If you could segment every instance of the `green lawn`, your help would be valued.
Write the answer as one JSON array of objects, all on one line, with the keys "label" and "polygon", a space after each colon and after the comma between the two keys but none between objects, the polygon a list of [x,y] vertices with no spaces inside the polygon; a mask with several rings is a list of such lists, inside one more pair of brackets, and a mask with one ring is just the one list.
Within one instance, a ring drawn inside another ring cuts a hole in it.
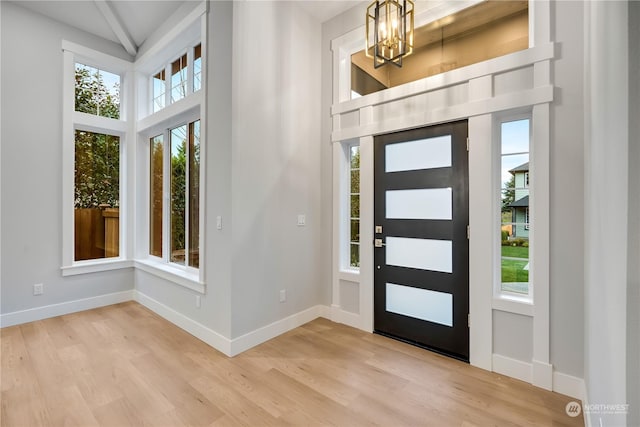
[{"label": "green lawn", "polygon": [[501,246],[501,253],[503,257],[516,258],[520,259],[502,259],[501,264],[501,274],[502,290],[511,292],[528,294],[529,271],[523,268],[529,263],[529,248],[520,246]]},{"label": "green lawn", "polygon": [[513,246],[501,246],[502,250],[502,256],[505,257],[523,258],[528,259],[529,257],[529,247]]},{"label": "green lawn", "polygon": [[520,293],[528,293],[528,289],[529,271],[523,268],[528,264],[528,260],[516,260],[502,259],[501,272],[502,290]]}]

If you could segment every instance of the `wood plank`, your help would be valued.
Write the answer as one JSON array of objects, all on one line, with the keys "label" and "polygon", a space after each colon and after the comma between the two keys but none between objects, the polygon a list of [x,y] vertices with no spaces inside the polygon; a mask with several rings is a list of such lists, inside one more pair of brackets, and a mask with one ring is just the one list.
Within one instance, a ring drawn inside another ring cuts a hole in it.
[{"label": "wood plank", "polygon": [[378,425],[535,426],[542,425],[579,426],[583,419],[566,416],[565,405],[573,399],[381,336],[370,334],[320,318],[232,358],[227,357],[135,302],[128,302],[0,330],[2,357],[0,422],[2,426],[92,425],[105,426],[195,426]]}]

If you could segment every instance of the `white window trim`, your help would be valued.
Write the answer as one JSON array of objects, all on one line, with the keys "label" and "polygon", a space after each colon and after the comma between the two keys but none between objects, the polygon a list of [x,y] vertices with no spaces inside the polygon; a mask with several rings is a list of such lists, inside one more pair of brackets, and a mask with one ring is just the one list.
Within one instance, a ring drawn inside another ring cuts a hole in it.
[{"label": "white window trim", "polygon": [[159,258],[150,255],[147,259],[136,259],[133,264],[141,270],[177,284],[205,295],[206,288],[205,283],[200,281],[197,274],[187,270],[176,264],[165,262]]},{"label": "white window trim", "polygon": [[[131,267],[131,263],[127,261],[132,246],[125,238],[130,220],[129,216],[131,192],[127,192],[128,166],[129,152],[131,148],[130,123],[132,111],[131,107],[133,75],[133,63],[63,40],[62,44],[63,54],[63,115],[62,188],[63,214],[62,235],[62,276],[68,276]],[[81,130],[112,135],[120,137],[120,206],[120,217],[119,221],[120,245],[118,257],[78,261],[74,260],[75,241],[74,206],[75,130]],[[120,120],[105,118],[75,111],[75,63],[80,63],[121,75]]]},{"label": "white window trim", "polygon": [[[199,282],[198,269],[187,265],[183,266],[169,261],[169,253],[170,219],[168,215],[163,215],[163,254],[162,258],[154,256],[149,254],[149,240],[150,236],[149,225],[150,210],[149,206],[150,192],[150,166],[151,154],[150,147],[151,139],[157,136],[163,136],[163,213],[168,213],[170,209],[170,187],[171,183],[170,172],[171,130],[181,126],[188,126],[191,122],[200,121],[202,131],[202,123],[199,108],[188,110],[139,134],[139,144],[144,146],[146,163],[147,176],[146,181],[146,203],[147,221],[144,242],[140,247],[145,247],[146,257],[141,254],[138,259],[149,260],[148,265],[156,266],[167,263],[170,267],[169,271],[184,270],[184,274],[191,277]],[[201,150],[203,141],[201,137]],[[202,167],[202,155],[201,157],[201,169]],[[186,242],[188,246],[188,237]]]}]

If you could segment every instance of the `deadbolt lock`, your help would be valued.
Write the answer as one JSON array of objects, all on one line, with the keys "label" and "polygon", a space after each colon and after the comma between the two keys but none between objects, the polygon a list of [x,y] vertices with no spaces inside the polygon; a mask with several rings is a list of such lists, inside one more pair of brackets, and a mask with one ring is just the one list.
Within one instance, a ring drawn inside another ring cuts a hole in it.
[{"label": "deadbolt lock", "polygon": [[376,225],[375,228],[375,233],[380,234],[378,233],[382,233],[382,226],[378,225]]}]

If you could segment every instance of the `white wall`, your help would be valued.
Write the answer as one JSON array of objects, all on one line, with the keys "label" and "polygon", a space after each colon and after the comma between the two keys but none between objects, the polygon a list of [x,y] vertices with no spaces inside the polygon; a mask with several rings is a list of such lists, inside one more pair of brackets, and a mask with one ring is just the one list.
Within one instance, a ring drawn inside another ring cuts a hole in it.
[{"label": "white wall", "polygon": [[[2,78],[1,182],[2,206],[1,224],[2,248],[1,302],[0,311],[3,315],[22,310],[129,290],[134,287],[132,269],[62,278],[61,274],[62,256],[61,204],[62,96],[62,39],[70,40],[121,58],[130,59],[124,50],[115,44],[58,23],[4,0],[0,5],[2,12],[1,32]],[[36,297],[31,294],[34,283],[44,283],[44,294]]]},{"label": "white wall", "polygon": [[[169,316],[181,318],[198,331],[206,327],[205,337],[219,336],[226,345],[233,339],[328,301],[322,299],[323,289],[329,285],[330,269],[322,267],[323,260],[330,256],[321,252],[331,232],[323,233],[321,212],[320,139],[320,61],[314,53],[320,50],[320,26],[293,2],[249,2],[211,2],[209,15],[207,120],[206,253],[205,267],[206,295],[201,296],[201,308],[196,308],[196,293],[143,272],[136,272],[136,290],[176,312]],[[297,226],[298,214],[306,215],[306,227]],[[279,292],[286,289],[286,302],[279,303]],[[217,215],[222,217],[222,231],[215,228]]]},{"label": "white wall", "polygon": [[[585,90],[587,97],[585,112],[586,123],[585,182],[585,326],[586,330],[585,353],[585,379],[589,404],[639,404],[627,401],[627,264],[627,232],[623,227],[628,224],[629,99],[628,34],[628,4],[624,2],[593,1],[586,5],[586,39],[589,55],[586,62]],[[626,415],[592,412],[590,416],[592,425],[626,425]]]},{"label": "white wall", "polygon": [[516,360],[525,361],[530,361],[533,356],[533,319],[529,316],[525,316],[497,310],[493,310],[492,316],[493,318],[493,353],[508,357]]},{"label": "white wall", "polygon": [[[136,271],[136,289],[140,292],[199,324],[227,338],[231,337],[231,247],[232,226],[231,203],[231,122],[232,38],[233,7],[231,2],[216,1],[210,3],[210,11],[208,16],[207,77],[206,124],[207,128],[206,155],[206,214],[205,259],[201,261],[205,268],[206,295],[201,295],[201,308],[196,308],[196,299],[197,293],[142,271]],[[216,230],[216,216],[222,216],[223,230]]]},{"label": "white wall", "polygon": [[583,120],[583,83],[582,79],[583,57],[583,3],[571,1],[552,2],[552,40],[558,42],[558,55],[553,64],[553,79],[556,86],[555,97],[550,110],[551,121],[550,166],[550,346],[551,362],[558,371],[583,379],[584,315],[584,264],[583,260],[584,194],[584,168],[583,163],[584,143]]},{"label": "white wall", "polygon": [[627,401],[631,404],[627,420],[627,425],[640,425],[640,214],[640,187],[636,184],[640,182],[640,122],[640,79],[630,77],[640,75],[640,24],[640,2],[629,2],[629,9],[629,111],[629,198],[628,219],[629,223],[628,232],[629,239],[628,243],[627,302]]},{"label": "white wall", "polygon": [[[320,128],[320,24],[302,12],[294,2],[247,1],[234,3],[233,33],[232,182],[233,243],[232,248],[232,336],[237,337],[262,326],[321,303],[328,303],[324,289],[330,285],[329,271],[326,267],[326,254],[321,253],[331,235],[331,228],[324,228],[321,213]],[[306,215],[306,227],[297,226],[298,214]],[[279,292],[286,289],[287,301],[279,304]]]}]

